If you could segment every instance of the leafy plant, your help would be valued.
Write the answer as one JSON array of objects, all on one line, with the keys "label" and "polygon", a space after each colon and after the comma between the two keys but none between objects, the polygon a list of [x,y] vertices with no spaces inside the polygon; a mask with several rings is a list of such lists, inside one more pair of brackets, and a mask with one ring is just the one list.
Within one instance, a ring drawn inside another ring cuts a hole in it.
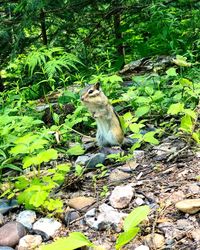
[{"label": "leafy plant", "polygon": [[123,225],[124,232],[119,235],[116,242],[116,248],[117,250],[120,249],[126,244],[130,241],[137,235],[140,230],[140,229],[138,226],[141,221],[145,220],[150,211],[150,208],[147,206],[142,206],[135,208],[125,219]]}]

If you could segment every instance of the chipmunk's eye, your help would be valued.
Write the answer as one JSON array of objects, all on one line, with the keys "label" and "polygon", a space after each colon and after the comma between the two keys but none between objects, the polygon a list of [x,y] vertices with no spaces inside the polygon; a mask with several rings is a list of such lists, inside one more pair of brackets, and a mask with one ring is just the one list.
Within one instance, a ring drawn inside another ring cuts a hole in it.
[{"label": "chipmunk's eye", "polygon": [[93,90],[91,89],[87,92],[90,94],[94,93],[93,92]]}]

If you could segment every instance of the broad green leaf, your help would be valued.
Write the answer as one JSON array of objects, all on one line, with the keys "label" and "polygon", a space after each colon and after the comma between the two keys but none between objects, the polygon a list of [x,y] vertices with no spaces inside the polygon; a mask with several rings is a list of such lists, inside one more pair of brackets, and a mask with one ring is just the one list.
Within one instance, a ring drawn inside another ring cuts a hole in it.
[{"label": "broad green leaf", "polygon": [[33,157],[28,156],[26,157],[24,157],[23,162],[23,168],[27,168],[31,166],[38,165],[41,163],[39,162],[37,156],[31,156]]},{"label": "broad green leaf", "polygon": [[67,172],[69,172],[71,168],[71,163],[62,163],[64,164],[60,164],[55,167],[60,171]]},{"label": "broad green leaf", "polygon": [[116,247],[116,250],[120,249],[123,246],[133,239],[138,233],[140,231],[139,227],[134,227],[136,228],[132,228],[131,230],[121,233],[117,239],[115,249]]},{"label": "broad green leaf", "polygon": [[140,148],[141,144],[141,142],[136,142],[136,144],[135,142],[131,148],[131,151],[133,151],[138,148]]},{"label": "broad green leaf", "polygon": [[48,245],[41,246],[39,249],[42,250],[71,250],[83,247],[84,246],[93,246],[92,242],[89,241],[87,237],[83,234],[79,232],[73,232],[72,234],[71,232],[67,238],[61,238],[52,243]]},{"label": "broad green leaf", "polygon": [[18,177],[17,181],[15,183],[15,187],[18,189],[22,190],[29,186],[29,181],[25,176],[22,176]]},{"label": "broad green leaf", "polygon": [[156,91],[152,97],[153,102],[154,101],[157,101],[163,98],[164,97],[165,97],[164,93],[161,91]]},{"label": "broad green leaf", "polygon": [[38,162],[39,162],[40,165],[42,162],[49,162],[50,160],[57,159],[58,155],[57,150],[53,149],[48,149],[48,150],[40,152],[36,157]]},{"label": "broad green leaf", "polygon": [[125,218],[124,223],[124,230],[125,232],[131,230],[135,227],[138,226],[139,223],[145,219],[146,219],[147,215],[149,214],[150,210],[149,206],[145,205],[143,206],[141,206],[136,208]]},{"label": "broad green leaf", "polygon": [[184,109],[184,113],[188,115],[194,119],[196,119],[197,115],[198,114],[194,113],[196,112],[190,109]]},{"label": "broad green leaf", "polygon": [[135,115],[138,117],[144,116],[143,115],[148,113],[150,109],[150,106],[141,106],[140,108],[139,106],[135,112]]},{"label": "broad green leaf", "polygon": [[177,76],[176,69],[172,67],[170,68],[166,71],[167,76]]},{"label": "broad green leaf", "polygon": [[153,95],[154,91],[153,87],[151,87],[147,86],[146,88],[145,86],[145,92],[149,95],[151,95],[149,96]]},{"label": "broad green leaf", "polygon": [[67,150],[67,154],[70,155],[80,155],[84,154],[84,150],[81,145],[77,145],[75,146],[74,146]]},{"label": "broad green leaf", "polygon": [[198,133],[199,132],[194,132],[193,134],[192,132],[192,138],[198,143],[196,144],[200,144],[200,132]]},{"label": "broad green leaf", "polygon": [[149,97],[140,96],[136,98],[135,101],[136,103],[141,104],[148,104],[150,100]]},{"label": "broad green leaf", "polygon": [[179,113],[184,111],[184,104],[182,103],[178,103],[174,104],[171,104],[169,108],[167,113],[173,115],[175,115]]},{"label": "broad green leaf", "polygon": [[29,201],[29,203],[35,207],[39,207],[44,204],[44,202],[47,198],[49,195],[49,193],[45,191],[41,190],[37,191],[39,192],[35,192],[34,195],[33,193]]},{"label": "broad green leaf", "polygon": [[38,135],[34,135],[30,133],[28,134],[27,134],[24,136],[18,138],[15,142],[15,144],[23,144],[27,145],[33,142],[37,139],[38,139]]},{"label": "broad green leaf", "polygon": [[16,147],[11,148],[10,153],[15,156],[19,154],[25,154],[29,153],[29,147],[28,149],[27,145],[23,144],[19,144],[15,146]]},{"label": "broad green leaf", "polygon": [[186,115],[181,118],[181,122],[180,129],[181,129],[189,133],[191,133],[193,128],[193,125],[192,120],[190,116],[186,114]]},{"label": "broad green leaf", "polygon": [[143,137],[143,140],[146,142],[148,142],[152,144],[159,144],[159,141],[154,137],[156,133],[157,132],[152,131],[151,132],[147,132]]},{"label": "broad green leaf", "polygon": [[192,82],[189,80],[185,78],[181,78],[179,81],[179,83],[183,86],[189,86],[189,87],[193,86]]},{"label": "broad green leaf", "polygon": [[132,132],[138,134],[141,128],[144,127],[144,124],[132,123],[132,125],[131,123],[129,127]]}]

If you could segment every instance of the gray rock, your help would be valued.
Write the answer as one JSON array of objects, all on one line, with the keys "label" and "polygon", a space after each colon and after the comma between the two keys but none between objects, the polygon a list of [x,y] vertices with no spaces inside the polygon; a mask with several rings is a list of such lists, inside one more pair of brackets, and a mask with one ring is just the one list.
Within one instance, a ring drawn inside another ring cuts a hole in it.
[{"label": "gray rock", "polygon": [[142,198],[138,197],[134,200],[134,201],[137,206],[140,206],[146,203],[144,201]]},{"label": "gray rock", "polygon": [[39,235],[28,235],[24,236],[24,237],[20,239],[19,244],[17,250],[25,250],[30,249],[28,250],[34,249],[39,246],[42,242],[42,237]]},{"label": "gray rock", "polygon": [[119,186],[115,187],[115,188],[112,192],[109,198],[110,204],[111,202],[112,207],[117,208],[124,208],[128,206],[130,202],[134,195],[134,189],[129,185],[125,185],[127,186]]},{"label": "gray rock", "polygon": [[85,220],[88,225],[92,228],[96,230],[104,230],[108,227],[112,226],[115,230],[116,229],[122,220],[124,218],[128,215],[124,213],[120,213],[110,206],[104,203],[105,204],[100,205],[99,208],[99,213],[96,212],[98,211],[94,208],[88,211],[85,215]]},{"label": "gray rock", "polygon": [[46,234],[49,238],[53,236],[54,236],[57,231],[62,225],[61,223],[57,221],[52,218],[51,219],[47,218],[42,218],[40,219],[33,224],[33,230],[37,232],[41,231],[42,232]]},{"label": "gray rock", "polygon": [[67,227],[70,223],[71,222],[79,218],[80,216],[80,214],[76,211],[72,209],[72,210],[67,211],[64,216],[63,222],[64,222]]},{"label": "gray rock", "polygon": [[1,227],[0,230],[0,245],[2,246],[6,246],[13,247],[17,245],[20,239],[21,238],[26,234],[26,230],[24,226],[21,223],[17,222],[8,222],[8,223]]},{"label": "gray rock", "polygon": [[188,187],[188,193],[197,194],[199,194],[200,192],[200,187],[196,184],[190,184]]},{"label": "gray rock", "polygon": [[83,165],[87,167],[85,168],[91,169],[95,168],[97,164],[102,163],[100,164],[104,163],[105,159],[106,159],[106,155],[102,153],[92,154],[88,154],[90,153],[83,155],[78,157],[75,163],[75,165]]},{"label": "gray rock", "polygon": [[5,246],[0,246],[0,250],[15,250],[13,248]]},{"label": "gray rock", "polygon": [[110,182],[120,182],[129,178],[130,178],[131,175],[128,173],[122,171],[118,169],[115,169],[110,173],[109,178]]},{"label": "gray rock", "polygon": [[14,199],[12,200],[0,199],[0,213],[3,214],[4,214],[13,209],[19,206],[17,202],[18,201]]},{"label": "gray rock", "polygon": [[25,210],[25,211],[20,212],[16,219],[16,221],[20,222],[22,224],[27,228],[30,229],[32,228],[32,224],[35,222],[36,218],[36,213],[33,211],[29,210]]},{"label": "gray rock", "polygon": [[136,161],[140,161],[144,159],[145,154],[143,150],[135,150],[133,153],[134,158]]}]

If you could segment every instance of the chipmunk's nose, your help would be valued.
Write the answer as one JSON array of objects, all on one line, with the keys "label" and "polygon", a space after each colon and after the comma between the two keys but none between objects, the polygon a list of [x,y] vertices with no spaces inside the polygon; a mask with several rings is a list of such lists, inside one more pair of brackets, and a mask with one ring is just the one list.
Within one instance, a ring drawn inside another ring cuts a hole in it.
[{"label": "chipmunk's nose", "polygon": [[84,99],[84,97],[82,95],[80,99],[81,99],[82,102]]}]

